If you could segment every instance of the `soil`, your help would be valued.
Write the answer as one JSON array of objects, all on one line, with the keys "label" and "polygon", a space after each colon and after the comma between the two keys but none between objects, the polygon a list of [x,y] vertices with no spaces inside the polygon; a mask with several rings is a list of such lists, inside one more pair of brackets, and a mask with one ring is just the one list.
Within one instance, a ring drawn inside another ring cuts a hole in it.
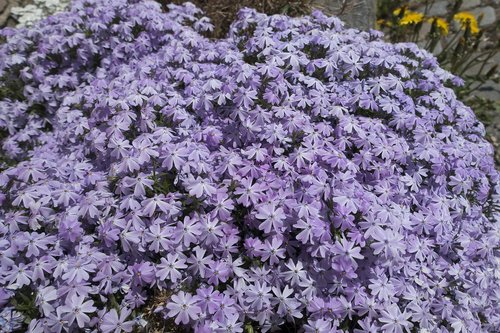
[{"label": "soil", "polygon": [[[254,8],[260,12],[268,14],[285,14],[291,16],[298,16],[310,13],[311,9],[311,0],[296,0],[292,1],[280,0],[189,0],[195,5],[203,10],[206,15],[210,18],[215,27],[211,37],[217,38],[221,38],[225,37],[229,29],[230,24],[234,21],[238,12],[241,8],[248,7]],[[156,0],[163,5],[165,9],[169,3],[181,4],[187,1],[183,0]]]}]

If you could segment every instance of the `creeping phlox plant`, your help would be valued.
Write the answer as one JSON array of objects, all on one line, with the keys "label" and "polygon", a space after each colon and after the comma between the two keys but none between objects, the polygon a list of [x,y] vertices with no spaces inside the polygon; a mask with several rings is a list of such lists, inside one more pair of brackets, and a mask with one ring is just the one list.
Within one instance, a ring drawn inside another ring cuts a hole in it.
[{"label": "creeping phlox plant", "polygon": [[128,0],[76,0],[69,11],[48,18],[29,29],[2,29],[4,43],[0,45],[0,133],[1,143],[0,204],[0,296],[2,331],[23,328],[31,332],[114,332],[140,330],[142,325],[176,325],[199,332],[246,332],[279,329],[285,332],[417,332],[492,332],[500,329],[498,244],[500,240],[498,171],[494,170],[491,145],[485,141],[483,128],[470,109],[456,99],[452,88],[462,80],[441,69],[433,56],[412,44],[383,43],[380,33],[345,29],[340,21],[317,12],[307,17],[266,16],[249,9],[241,11],[226,40],[208,40],[203,34],[213,27],[194,5],[172,6],[163,14],[156,2]]}]

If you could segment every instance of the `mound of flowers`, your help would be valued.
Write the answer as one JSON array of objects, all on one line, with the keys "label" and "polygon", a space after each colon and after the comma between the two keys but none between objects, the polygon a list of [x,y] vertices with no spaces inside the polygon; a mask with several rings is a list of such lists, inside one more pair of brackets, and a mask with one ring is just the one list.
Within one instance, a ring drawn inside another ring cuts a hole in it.
[{"label": "mound of flowers", "polygon": [[307,17],[266,16],[249,9],[242,10],[226,39],[210,40],[203,35],[213,27],[194,5],[172,6],[164,14],[156,2],[125,0],[76,0],[69,11],[48,18],[28,29],[2,29],[0,49],[0,269],[0,330],[39,332],[129,332],[143,328],[168,329],[179,327],[198,332],[264,332],[278,329],[284,332],[491,332],[499,330],[499,176],[493,165],[492,147],[484,138],[484,128],[469,108],[456,99],[452,88],[462,80],[441,69],[433,56],[412,44],[383,43],[380,33],[344,29],[342,22],[317,12]]}]

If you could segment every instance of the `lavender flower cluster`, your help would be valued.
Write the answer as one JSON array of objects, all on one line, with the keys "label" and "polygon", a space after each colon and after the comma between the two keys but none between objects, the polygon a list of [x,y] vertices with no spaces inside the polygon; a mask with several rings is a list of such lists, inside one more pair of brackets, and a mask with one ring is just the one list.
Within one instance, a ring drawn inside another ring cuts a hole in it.
[{"label": "lavender flower cluster", "polygon": [[69,11],[48,18],[29,29],[4,29],[0,33],[4,41],[0,46],[0,206],[0,331],[7,332],[25,325],[28,332],[128,332],[151,324],[151,318],[199,332],[240,332],[281,330],[288,332],[498,332],[500,325],[500,261],[499,174],[494,168],[491,145],[484,140],[484,128],[469,108],[457,100],[452,88],[461,80],[440,68],[432,55],[412,44],[390,44],[382,41],[380,32],[346,29],[339,20],[316,12],[307,17],[266,16],[249,9],[242,10],[225,40],[211,40],[203,36],[213,26],[194,5],[171,6],[165,14],[156,2],[127,0],[76,0]]}]

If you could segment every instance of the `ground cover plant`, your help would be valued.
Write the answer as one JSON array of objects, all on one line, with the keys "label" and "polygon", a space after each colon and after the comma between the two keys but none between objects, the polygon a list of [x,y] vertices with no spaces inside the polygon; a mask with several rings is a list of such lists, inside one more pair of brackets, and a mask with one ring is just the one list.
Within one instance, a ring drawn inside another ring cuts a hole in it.
[{"label": "ground cover plant", "polygon": [[250,9],[241,10],[226,39],[206,39],[213,26],[193,4],[171,5],[165,14],[156,2],[125,0],[76,0],[69,11],[47,18],[31,28],[1,30],[0,54],[0,193],[0,323],[3,331],[56,332],[120,332],[154,328],[206,332],[264,332],[278,329],[285,332],[403,332],[418,331],[461,332],[495,332],[500,326],[498,246],[500,240],[498,172],[494,168],[492,147],[484,138],[484,127],[468,107],[456,98],[453,88],[463,81],[440,68],[434,56],[410,43],[386,44],[377,31],[363,32],[344,28],[342,22],[317,12],[302,18],[260,14]]}]

